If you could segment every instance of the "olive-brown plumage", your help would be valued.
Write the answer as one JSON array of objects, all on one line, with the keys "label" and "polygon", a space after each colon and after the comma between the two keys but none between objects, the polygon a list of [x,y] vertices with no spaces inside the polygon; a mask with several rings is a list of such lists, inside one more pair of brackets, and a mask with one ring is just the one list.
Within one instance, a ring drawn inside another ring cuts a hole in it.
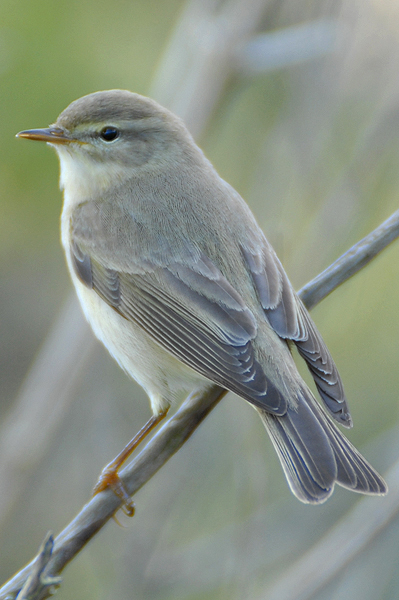
[{"label": "olive-brown plumage", "polygon": [[[359,492],[381,494],[386,492],[385,482],[339,431],[330,417],[347,427],[352,423],[338,370],[312,319],[294,291],[276,255],[244,201],[234,189],[221,179],[178,118],[150,99],[126,91],[114,90],[92,94],[73,102],[49,129],[24,132],[20,135],[52,143],[60,158],[64,204],[62,216],[62,239],[70,272],[84,311],[95,332],[123,368],[144,387],[149,396],[154,415],[163,414],[182,392],[205,388],[212,382],[241,396],[258,410],[279,456],[292,492],[303,502],[322,502],[331,494],[335,483]],[[300,376],[290,353],[289,342],[293,342],[309,367],[329,418]]]}]

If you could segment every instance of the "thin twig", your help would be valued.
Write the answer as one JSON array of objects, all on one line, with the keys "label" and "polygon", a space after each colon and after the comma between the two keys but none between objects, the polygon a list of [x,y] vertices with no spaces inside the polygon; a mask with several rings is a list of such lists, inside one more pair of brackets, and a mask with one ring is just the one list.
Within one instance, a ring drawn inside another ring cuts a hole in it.
[{"label": "thin twig", "polygon": [[[193,394],[187,398],[180,408],[157,433],[142,451],[120,474],[125,487],[132,496],[148,481],[187,440],[206,416],[226,393],[223,389],[213,385],[202,395]],[[75,518],[56,538],[51,558],[43,574],[47,579],[56,577],[63,569],[116,512],[120,506],[120,500],[111,490],[107,490],[94,497],[80,512]],[[31,574],[37,559],[35,559],[0,589],[0,599],[4,600],[15,595],[23,585],[27,577]],[[43,589],[34,599],[41,600],[48,597],[49,593],[48,589]]]},{"label": "thin twig", "polygon": [[32,566],[31,572],[16,599],[17,600],[32,600],[38,597],[42,591],[46,590],[46,595],[52,595],[57,587],[61,584],[62,578],[45,576],[44,572],[51,558],[54,545],[52,534],[48,533],[45,538],[40,547],[37,555]]},{"label": "thin twig", "polygon": [[[211,386],[205,394],[190,396],[133,461],[120,474],[128,492],[132,495],[148,481],[186,441],[206,416],[215,406],[226,392],[217,386]],[[303,288],[306,292],[304,300],[306,304],[313,306],[364,266],[399,234],[399,210],[387,221],[347,252],[329,268]],[[66,565],[117,511],[121,503],[112,491],[105,491],[93,498],[56,539],[53,553],[45,572],[45,577],[56,577]],[[33,563],[29,564],[0,589],[0,600],[4,600],[18,592],[31,572]],[[380,526],[380,522],[367,519],[365,523],[366,531],[362,539],[367,541]],[[35,600],[41,600],[48,597],[48,591],[44,590]],[[338,568],[341,558],[335,554],[335,564]],[[339,265],[338,273],[334,266]],[[394,507],[399,503],[392,502]]]},{"label": "thin twig", "polygon": [[298,292],[302,300],[309,310],[313,307],[344,282],[365,266],[393,241],[399,236],[399,210],[395,212],[384,222],[372,232],[356,244],[319,275],[306,285]]}]

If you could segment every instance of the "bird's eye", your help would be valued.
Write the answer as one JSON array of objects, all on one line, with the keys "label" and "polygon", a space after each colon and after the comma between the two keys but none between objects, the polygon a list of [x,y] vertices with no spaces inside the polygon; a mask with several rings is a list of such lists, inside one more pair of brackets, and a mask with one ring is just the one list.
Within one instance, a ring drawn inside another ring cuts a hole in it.
[{"label": "bird's eye", "polygon": [[110,126],[106,126],[101,130],[100,135],[100,137],[106,142],[111,142],[115,140],[119,137],[120,133],[118,129],[116,127]]}]

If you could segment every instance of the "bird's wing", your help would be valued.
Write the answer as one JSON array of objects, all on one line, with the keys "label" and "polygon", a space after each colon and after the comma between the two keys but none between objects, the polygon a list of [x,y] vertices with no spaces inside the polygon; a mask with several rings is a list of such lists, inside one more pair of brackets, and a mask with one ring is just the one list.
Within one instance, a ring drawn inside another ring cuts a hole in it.
[{"label": "bird's wing", "polygon": [[256,335],[257,327],[255,319],[241,297],[207,256],[201,255],[188,266],[175,262],[162,267],[156,265],[150,270],[148,262],[135,273],[104,266],[105,259],[101,260],[75,239],[71,246],[71,256],[76,273],[83,283],[97,292],[102,299],[126,319],[137,324],[162,347],[184,363],[217,384],[236,393],[255,405],[275,415],[284,415],[288,407],[285,398],[267,377],[254,355],[252,341]]},{"label": "bird's wing", "polygon": [[350,427],[352,423],[343,388],[342,382],[335,364],[322,338],[308,312],[296,294],[275,252],[265,238],[263,246],[260,250],[255,251],[242,247],[242,252],[252,276],[259,300],[270,324],[275,331],[281,338],[294,341],[300,354],[305,360],[314,380],[321,397],[332,416],[344,426]]}]

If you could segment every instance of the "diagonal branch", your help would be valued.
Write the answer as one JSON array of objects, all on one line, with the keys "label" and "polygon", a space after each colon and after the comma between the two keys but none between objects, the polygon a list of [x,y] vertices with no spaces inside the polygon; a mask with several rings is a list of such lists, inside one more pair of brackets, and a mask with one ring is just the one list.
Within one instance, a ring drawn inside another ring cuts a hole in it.
[{"label": "diagonal branch", "polygon": [[[140,453],[121,473],[121,477],[127,490],[133,495],[148,481],[187,440],[199,425],[224,395],[226,391],[213,385],[202,395],[191,394],[177,412],[167,422]],[[389,219],[353,247],[321,274],[303,288],[300,294],[307,307],[313,307],[327,295],[367,264],[395,239],[399,236],[399,211],[396,211]],[[120,506],[120,502],[113,492],[108,490],[99,494],[90,501],[67,527],[56,538],[52,555],[42,575],[48,579],[57,576],[63,569],[116,512]],[[34,567],[34,561],[19,572],[0,589],[0,600],[12,597],[19,591]],[[46,587],[34,600],[39,600],[48,597],[49,591]],[[374,527],[374,522],[370,521],[369,528]],[[339,556],[335,556],[335,560],[339,565]],[[370,531],[364,540],[374,533]]]},{"label": "diagonal branch", "polygon": [[365,266],[393,241],[399,236],[399,209],[372,232],[356,244],[320,274],[298,292],[303,302],[309,310],[322,300],[335,289]]}]

